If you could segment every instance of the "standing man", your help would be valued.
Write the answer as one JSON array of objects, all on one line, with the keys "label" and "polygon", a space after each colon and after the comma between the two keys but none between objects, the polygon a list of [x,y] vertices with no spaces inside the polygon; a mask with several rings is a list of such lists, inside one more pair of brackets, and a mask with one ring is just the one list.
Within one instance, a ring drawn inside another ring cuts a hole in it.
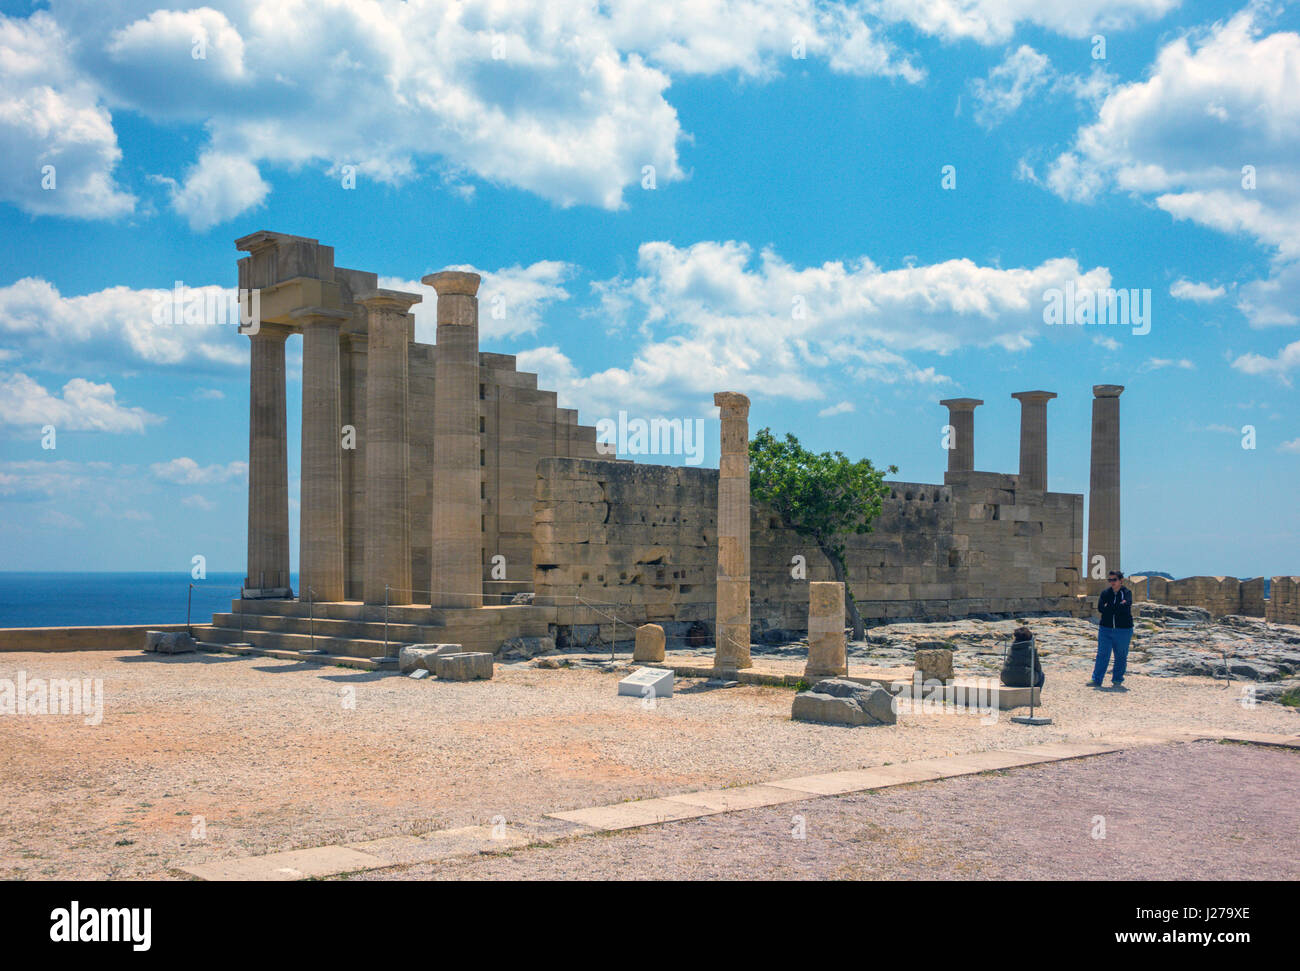
[{"label": "standing man", "polygon": [[1100,688],[1113,652],[1114,656],[1114,666],[1112,674],[1112,686],[1117,687],[1122,686],[1125,676],[1128,652],[1133,630],[1132,607],[1132,592],[1122,585],[1123,575],[1121,571],[1109,571],[1108,576],[1109,587],[1100,594],[1098,604],[1100,616],[1097,657],[1089,687]]}]

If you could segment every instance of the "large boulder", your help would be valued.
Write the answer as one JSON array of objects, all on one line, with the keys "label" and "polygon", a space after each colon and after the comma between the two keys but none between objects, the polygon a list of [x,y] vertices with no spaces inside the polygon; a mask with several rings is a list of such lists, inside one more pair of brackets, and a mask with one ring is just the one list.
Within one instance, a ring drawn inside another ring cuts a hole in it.
[{"label": "large boulder", "polygon": [[496,656],[503,661],[518,661],[527,660],[539,655],[551,653],[556,650],[556,643],[554,639],[548,636],[519,636],[504,641],[496,651]]},{"label": "large boulder", "polygon": [[403,646],[399,653],[399,669],[401,673],[408,674],[416,670],[423,669],[433,672],[431,659],[437,656],[465,652],[461,644],[413,644]]},{"label": "large boulder", "polygon": [[634,662],[663,662],[665,658],[665,634],[663,628],[657,624],[647,624],[637,627],[633,658]]},{"label": "large boulder", "polygon": [[186,631],[174,632],[146,631],[145,651],[166,654],[173,654],[193,652],[197,649],[195,639]]},{"label": "large boulder", "polygon": [[492,678],[494,672],[493,655],[486,653],[456,653],[436,655],[431,661],[433,673],[441,680],[454,681],[466,681]]},{"label": "large boulder", "polygon": [[799,720],[859,726],[864,725],[895,724],[897,720],[892,694],[878,685],[865,685],[839,678],[818,681],[811,691],[797,694],[792,709],[792,718]]}]

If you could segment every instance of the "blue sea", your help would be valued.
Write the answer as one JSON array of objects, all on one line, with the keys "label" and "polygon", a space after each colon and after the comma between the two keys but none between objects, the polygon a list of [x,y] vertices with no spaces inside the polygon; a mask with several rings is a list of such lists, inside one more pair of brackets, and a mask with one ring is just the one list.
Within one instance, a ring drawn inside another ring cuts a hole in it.
[{"label": "blue sea", "polygon": [[[230,611],[231,601],[239,597],[240,573],[209,573],[205,580],[193,580],[187,572],[56,573],[52,572],[0,572],[0,628],[119,625],[185,623],[189,585],[193,583],[191,614],[193,623],[210,623],[213,613]],[[292,575],[293,587],[297,588],[297,573]]]}]

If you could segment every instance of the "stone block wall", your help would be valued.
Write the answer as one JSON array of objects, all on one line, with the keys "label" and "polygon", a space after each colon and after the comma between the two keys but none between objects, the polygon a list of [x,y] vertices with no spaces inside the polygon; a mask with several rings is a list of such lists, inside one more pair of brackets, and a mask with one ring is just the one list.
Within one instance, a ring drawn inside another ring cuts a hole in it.
[{"label": "stone block wall", "polygon": [[674,467],[604,460],[545,458],[536,463],[532,535],[532,558],[535,605],[555,607],[555,623],[580,643],[634,640],[634,627],[644,623],[659,623],[670,640],[680,639],[694,622],[712,624],[715,609],[717,558],[717,470]]},{"label": "stone block wall", "polygon": [[1266,605],[1266,620],[1272,623],[1296,625],[1300,625],[1300,577],[1292,576],[1276,576],[1271,578],[1270,597]]},{"label": "stone block wall", "polygon": [[1136,575],[1126,579],[1126,585],[1133,590],[1135,602],[1149,601],[1176,606],[1197,606],[1208,610],[1213,617],[1232,615],[1264,617],[1266,613],[1268,580],[1264,576],[1242,580],[1227,576],[1198,576],[1171,580],[1161,577]]},{"label": "stone block wall", "polygon": [[[558,626],[593,629],[618,619],[617,640],[628,640],[635,624],[661,623],[670,638],[681,638],[693,622],[713,623],[716,582],[717,470],[556,458],[538,462],[533,532],[534,586],[538,604],[556,605]],[[865,618],[874,621],[947,618],[993,613],[1069,612],[1081,587],[1082,495],[1018,491],[1016,476],[968,472],[950,474],[945,485],[895,482],[871,533],[849,537],[847,555],[851,588]],[[834,580],[831,564],[814,545],[778,525],[771,512],[755,504],[751,525],[751,614],[754,633],[803,630],[807,624],[808,582]],[[795,578],[795,556],[803,556],[803,577]]]}]

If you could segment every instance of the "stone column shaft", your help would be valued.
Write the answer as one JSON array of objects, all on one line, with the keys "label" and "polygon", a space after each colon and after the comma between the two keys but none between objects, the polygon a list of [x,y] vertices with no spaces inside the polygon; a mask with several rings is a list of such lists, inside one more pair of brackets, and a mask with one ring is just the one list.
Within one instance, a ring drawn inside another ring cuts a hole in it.
[{"label": "stone column shaft", "polygon": [[303,345],[299,586],[299,597],[328,602],[344,600],[343,474],[342,469],[340,343],[340,325],[350,314],[318,308],[305,308],[291,314],[302,325]]},{"label": "stone column shaft", "polygon": [[973,415],[974,408],[985,403],[981,400],[970,398],[945,399],[938,402],[949,409],[949,424],[952,428],[952,436],[948,453],[948,471],[954,473],[974,470]]},{"label": "stone column shaft", "polygon": [[419,295],[377,289],[356,298],[368,311],[365,450],[366,478],[366,519],[364,597],[367,604],[384,604],[386,595],[389,604],[408,604],[412,602],[408,496],[408,438],[407,434],[409,307],[421,299]]},{"label": "stone column shaft", "polygon": [[845,584],[837,582],[809,582],[808,655],[804,675],[808,680],[847,675],[847,651],[845,629]]},{"label": "stone column shaft", "polygon": [[[1119,396],[1125,388],[1115,385],[1098,385],[1093,387],[1091,454],[1088,521],[1088,559],[1085,572],[1090,593],[1105,587],[1105,573],[1120,568],[1120,419]],[[1102,579],[1094,579],[1094,564],[1099,556]]]},{"label": "stone column shaft", "polygon": [[715,393],[714,401],[721,409],[721,440],[718,497],[718,552],[715,669],[720,674],[751,667],[750,638],[750,505],[748,417],[750,402],[745,395],[732,392]]},{"label": "stone column shaft", "polygon": [[1044,491],[1047,487],[1047,424],[1046,407],[1049,400],[1056,397],[1055,393],[1043,391],[1031,391],[1011,394],[1021,405],[1019,485],[1024,489]]},{"label": "stone column shaft", "polygon": [[482,521],[483,516],[479,381],[478,303],[479,274],[456,271],[446,271],[425,276],[421,282],[433,286],[438,294],[437,309],[432,500],[431,577],[432,605],[450,608],[480,608],[483,602]]},{"label": "stone column shaft", "polygon": [[247,561],[249,568],[244,587],[257,591],[260,596],[290,596],[290,555],[289,540],[285,360],[285,342],[290,330],[274,324],[261,323],[257,332],[250,334],[250,404],[249,485]]}]

